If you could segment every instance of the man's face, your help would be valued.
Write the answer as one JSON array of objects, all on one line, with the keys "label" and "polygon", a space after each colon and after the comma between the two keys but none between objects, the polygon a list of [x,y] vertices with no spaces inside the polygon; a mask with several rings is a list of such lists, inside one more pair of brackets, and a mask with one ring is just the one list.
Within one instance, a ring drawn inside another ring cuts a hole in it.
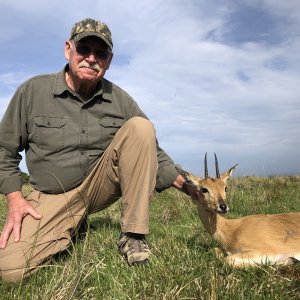
[{"label": "man's face", "polygon": [[110,50],[103,40],[97,37],[91,36],[82,39],[75,44],[74,41],[67,41],[65,45],[65,57],[69,62],[70,72],[79,80],[85,82],[97,82],[104,76],[106,71],[109,67],[112,59],[112,54]]}]

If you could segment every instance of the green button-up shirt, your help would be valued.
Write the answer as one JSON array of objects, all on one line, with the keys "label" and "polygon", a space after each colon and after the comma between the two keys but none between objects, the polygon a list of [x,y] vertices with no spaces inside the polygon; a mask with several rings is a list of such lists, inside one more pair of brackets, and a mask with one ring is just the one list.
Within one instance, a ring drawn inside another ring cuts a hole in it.
[{"label": "green button-up shirt", "polygon": [[[4,194],[21,190],[22,180],[19,165],[21,158],[20,152],[25,150],[27,167],[30,174],[30,182],[37,190],[48,193],[60,193],[74,188],[82,183],[110,143],[113,137],[118,130],[126,121],[134,116],[139,116],[147,118],[132,98],[118,86],[103,78],[96,92],[88,101],[83,101],[80,96],[68,88],[65,79],[65,72],[68,68],[68,64],[62,71],[56,74],[43,75],[32,78],[24,83],[18,88],[9,105],[0,125],[0,192]],[[171,186],[178,174],[174,163],[168,155],[157,145],[158,155],[158,171],[156,189],[160,191]]]}]

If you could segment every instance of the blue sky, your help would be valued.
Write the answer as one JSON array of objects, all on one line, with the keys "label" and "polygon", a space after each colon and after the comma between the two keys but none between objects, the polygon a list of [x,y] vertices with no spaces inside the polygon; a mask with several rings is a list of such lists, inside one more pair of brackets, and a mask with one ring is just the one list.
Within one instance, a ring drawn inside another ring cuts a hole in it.
[{"label": "blue sky", "polygon": [[[243,0],[209,0],[153,0],[149,1],[131,0],[116,1],[88,0],[83,1],[57,0],[12,0],[8,1],[0,0],[1,17],[0,22],[0,119],[15,90],[20,83],[34,75],[60,71],[66,63],[63,54],[64,42],[69,36],[72,25],[79,20],[89,17],[105,21],[112,31],[114,44],[114,59],[106,77],[125,89],[138,103],[155,125],[159,142],[172,158],[184,168],[199,175],[203,175],[203,156],[208,151],[211,166],[214,152],[218,153],[220,169],[224,170],[239,162],[236,175],[263,175],[300,174],[300,0]],[[26,171],[26,166],[22,163],[21,168]]]}]

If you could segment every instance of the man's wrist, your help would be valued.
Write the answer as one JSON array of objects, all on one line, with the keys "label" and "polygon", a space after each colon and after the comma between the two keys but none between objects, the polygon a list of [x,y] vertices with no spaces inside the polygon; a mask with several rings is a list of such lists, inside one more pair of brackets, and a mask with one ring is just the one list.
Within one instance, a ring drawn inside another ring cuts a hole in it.
[{"label": "man's wrist", "polygon": [[189,196],[190,196],[189,192],[188,191],[188,186],[192,184],[192,182],[188,179],[189,173],[178,167],[177,168],[177,169],[180,175],[178,177],[179,180],[180,177],[180,181],[178,180],[177,181],[177,183],[180,183],[177,186],[178,189],[183,192]]},{"label": "man's wrist", "polygon": [[5,195],[5,196],[7,200],[8,201],[12,201],[16,199],[20,199],[18,198],[23,197],[22,192],[20,191],[14,191],[16,192],[12,192]]}]

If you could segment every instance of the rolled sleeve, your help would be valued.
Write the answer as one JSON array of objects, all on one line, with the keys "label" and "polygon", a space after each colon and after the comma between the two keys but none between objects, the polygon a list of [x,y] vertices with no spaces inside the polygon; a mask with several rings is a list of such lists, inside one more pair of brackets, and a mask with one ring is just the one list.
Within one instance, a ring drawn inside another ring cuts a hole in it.
[{"label": "rolled sleeve", "polygon": [[22,190],[23,180],[20,175],[14,175],[9,177],[1,179],[0,184],[0,189],[1,193],[6,194],[4,195],[11,193],[11,192],[20,191]]},{"label": "rolled sleeve", "polygon": [[0,193],[7,194],[16,191],[21,191],[23,182],[21,175],[21,171],[19,167],[19,164],[22,158],[19,152],[23,151],[24,146],[22,141],[26,141],[26,127],[24,117],[24,109],[25,111],[22,95],[22,89],[19,88],[9,105],[1,121],[0,128]]},{"label": "rolled sleeve", "polygon": [[158,171],[156,185],[156,190],[157,192],[161,192],[166,189],[172,186],[179,173],[174,164],[170,164],[166,165],[163,165],[158,168]]}]

